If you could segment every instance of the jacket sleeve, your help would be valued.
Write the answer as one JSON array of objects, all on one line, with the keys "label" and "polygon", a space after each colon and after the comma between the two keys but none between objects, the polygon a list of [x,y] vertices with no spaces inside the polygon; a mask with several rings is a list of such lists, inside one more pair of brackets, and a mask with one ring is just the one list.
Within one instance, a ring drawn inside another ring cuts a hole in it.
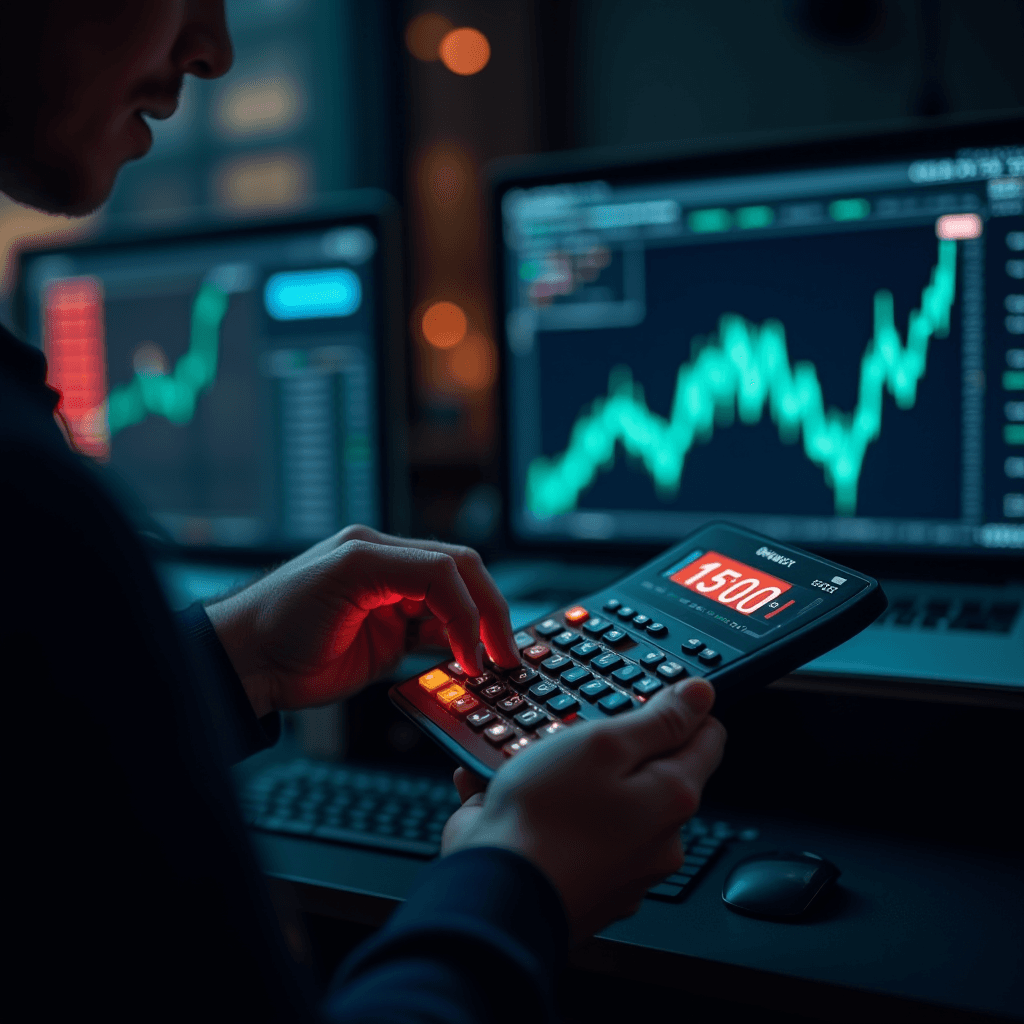
[{"label": "jacket sleeve", "polygon": [[179,629],[192,651],[194,657],[203,661],[206,670],[204,676],[213,688],[213,692],[204,693],[225,757],[229,763],[236,763],[276,743],[281,733],[281,716],[276,712],[257,719],[241,681],[219,639],[203,605],[196,603],[175,615]]},{"label": "jacket sleeve", "polygon": [[449,1022],[455,1024],[490,1021],[555,1020],[553,980],[567,953],[568,925],[560,897],[548,879],[528,860],[507,850],[476,848],[457,852],[433,864],[407,902],[374,937],[358,949],[340,969],[323,1006],[329,1021],[362,1022]]}]

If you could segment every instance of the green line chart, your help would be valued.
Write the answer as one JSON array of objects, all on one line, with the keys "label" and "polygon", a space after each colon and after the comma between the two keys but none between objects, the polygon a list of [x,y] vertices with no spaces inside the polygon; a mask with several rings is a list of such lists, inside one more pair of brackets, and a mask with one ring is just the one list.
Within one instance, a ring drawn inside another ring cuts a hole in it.
[{"label": "green line chart", "polygon": [[858,487],[867,447],[881,435],[884,391],[888,391],[901,411],[915,407],[919,382],[925,373],[930,340],[947,336],[956,286],[957,242],[943,239],[918,307],[909,313],[905,345],[895,324],[893,293],[881,288],[873,295],[873,334],[861,359],[857,401],[852,414],[826,407],[817,371],[812,362],[800,361],[791,366],[784,325],[771,318],[757,325],[732,312],[720,316],[718,327],[692,361],[679,366],[670,414],[667,419],[648,408],[642,386],[634,381],[629,367],[618,366],[610,373],[608,395],[599,397],[575,421],[566,450],[553,457],[537,457],[529,464],[526,483],[526,506],[538,518],[571,512],[599,472],[613,468],[617,443],[649,473],[660,497],[669,501],[678,493],[687,455],[696,444],[709,441],[715,431],[736,421],[752,426],[762,420],[766,407],[783,443],[802,441],[808,461],[822,469],[827,486],[833,490],[836,514],[856,514]]},{"label": "green line chart", "polygon": [[220,328],[229,303],[229,295],[208,281],[199,287],[192,307],[189,349],[178,360],[170,373],[136,373],[129,383],[111,388],[108,400],[107,415],[110,435],[140,422],[150,414],[162,416],[178,425],[187,424],[193,418],[198,396],[213,384],[216,376],[220,338]]}]

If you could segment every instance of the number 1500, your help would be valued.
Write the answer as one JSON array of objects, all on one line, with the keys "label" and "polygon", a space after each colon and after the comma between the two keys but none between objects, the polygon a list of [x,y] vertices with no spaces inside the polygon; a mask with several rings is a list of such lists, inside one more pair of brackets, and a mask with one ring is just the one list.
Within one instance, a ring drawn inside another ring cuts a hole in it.
[{"label": "number 1500", "polygon": [[783,589],[773,585],[764,586],[761,579],[732,568],[722,568],[723,563],[718,560],[701,564],[695,574],[682,581],[683,586],[701,593],[713,595],[717,602],[732,607],[743,614],[750,615],[777,598],[783,593]]}]

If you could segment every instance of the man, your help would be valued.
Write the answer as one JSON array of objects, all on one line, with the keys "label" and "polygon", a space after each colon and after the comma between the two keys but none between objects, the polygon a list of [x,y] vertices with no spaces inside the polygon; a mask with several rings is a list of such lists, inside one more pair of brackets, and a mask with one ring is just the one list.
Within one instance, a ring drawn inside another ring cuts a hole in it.
[{"label": "man", "polygon": [[[484,1020],[551,1011],[551,978],[569,943],[634,910],[647,887],[682,861],[677,827],[696,810],[703,785],[720,760],[725,733],[709,714],[714,692],[703,680],[679,685],[623,719],[572,728],[507,764],[488,787],[460,770],[455,779],[464,803],[445,828],[444,855],[385,928],[351,958],[318,1010],[287,953],[233,798],[225,765],[273,741],[277,710],[318,705],[345,697],[395,664],[404,652],[410,621],[421,623],[420,641],[449,644],[461,662],[479,670],[483,652],[502,665],[518,662],[505,604],[475,552],[441,544],[399,540],[359,526],[343,530],[230,599],[171,617],[144,552],[89,464],[69,450],[53,416],[58,397],[46,387],[42,356],[2,331],[0,335],[0,520],[5,548],[0,634],[9,722],[5,744],[10,872],[5,921],[15,961],[7,973],[24,1016],[63,1019],[90,1009],[105,1019],[301,1020]],[[170,117],[185,73],[209,79],[227,73],[232,57],[221,0],[4,0],[0,74],[0,188],[12,198],[47,210],[82,215],[104,202],[124,161],[142,157],[152,143],[146,117]]]}]

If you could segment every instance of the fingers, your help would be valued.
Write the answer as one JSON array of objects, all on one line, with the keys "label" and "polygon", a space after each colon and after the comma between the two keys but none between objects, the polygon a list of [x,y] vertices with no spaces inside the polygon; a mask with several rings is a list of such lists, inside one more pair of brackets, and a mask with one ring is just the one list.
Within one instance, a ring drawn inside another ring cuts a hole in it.
[{"label": "fingers", "polygon": [[714,689],[706,680],[690,677],[658,694],[642,708],[616,722],[617,739],[624,744],[633,768],[678,750],[684,746],[704,719],[714,702]]},{"label": "fingers", "polygon": [[337,549],[334,555],[337,571],[329,572],[329,578],[336,588],[334,598],[349,601],[366,611],[407,600],[421,601],[443,626],[458,661],[478,675],[483,669],[479,639],[480,629],[479,612],[453,559],[438,551],[378,544],[363,540],[350,540]]},{"label": "fingers", "polygon": [[362,526],[353,526],[341,531],[337,539],[343,543],[349,540],[362,540],[381,545],[443,553],[454,561],[463,580],[479,611],[481,636],[488,652],[495,662],[506,667],[513,667],[519,664],[518,650],[515,645],[507,604],[496,584],[476,551],[471,548],[431,541],[411,540],[389,536]]},{"label": "fingers", "polygon": [[482,795],[486,790],[487,782],[477,774],[461,767],[454,770],[453,781],[462,803],[466,804],[472,797],[479,794],[482,802]]},{"label": "fingers", "polygon": [[684,747],[668,756],[648,763],[639,774],[636,780],[642,787],[646,798],[652,801],[663,818],[663,822],[671,829],[677,828],[696,813],[699,807],[704,787],[722,760],[726,737],[725,729],[716,718],[705,717]]}]

